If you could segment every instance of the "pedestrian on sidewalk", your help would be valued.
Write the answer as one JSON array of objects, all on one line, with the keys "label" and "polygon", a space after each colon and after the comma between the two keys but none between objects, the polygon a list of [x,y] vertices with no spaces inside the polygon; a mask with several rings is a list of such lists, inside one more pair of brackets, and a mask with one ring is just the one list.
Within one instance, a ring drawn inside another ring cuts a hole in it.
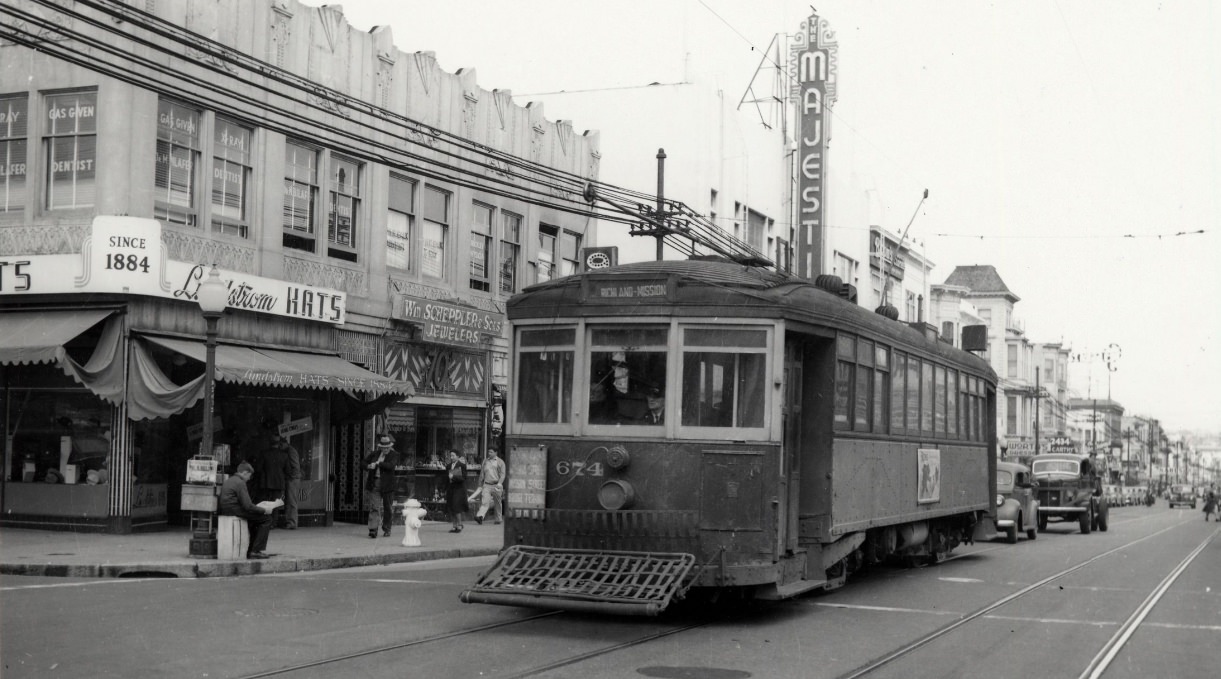
[{"label": "pedestrian on sidewalk", "polygon": [[258,480],[255,484],[257,488],[255,495],[257,502],[284,500],[289,466],[288,443],[278,434],[278,426],[274,419],[268,418],[263,421],[264,432],[260,454],[257,459],[257,464],[253,465]]},{"label": "pedestrian on sidewalk", "polygon": [[470,510],[465,486],[466,466],[457,452],[452,449],[449,453],[447,468],[447,507],[450,513],[453,527],[449,532],[458,533],[463,530],[463,514]]},{"label": "pedestrian on sidewalk", "polygon": [[480,486],[481,504],[475,518],[477,523],[481,524],[491,508],[495,524],[502,524],[502,509],[503,485],[506,473],[505,463],[498,457],[498,451],[494,448],[488,448],[480,474]]},{"label": "pedestrian on sidewalk", "polygon": [[369,509],[368,520],[369,538],[376,539],[379,524],[385,537],[391,536],[392,504],[396,483],[394,469],[397,463],[398,453],[393,449],[394,439],[385,433],[378,437],[376,447],[365,457],[366,477],[365,487]]},{"label": "pedestrian on sidewalk", "polygon": [[267,510],[255,504],[251,499],[247,485],[254,473],[253,467],[248,462],[243,462],[238,465],[236,473],[228,477],[222,485],[219,498],[219,514],[226,516],[235,516],[246,520],[252,538],[245,558],[260,559],[270,558],[266,551],[272,521],[271,510]]},{"label": "pedestrian on sidewalk", "polygon": [[285,506],[285,518],[286,528],[290,530],[296,529],[298,524],[298,497],[302,475],[299,451],[285,440],[285,449],[288,459],[288,463],[286,471]]}]

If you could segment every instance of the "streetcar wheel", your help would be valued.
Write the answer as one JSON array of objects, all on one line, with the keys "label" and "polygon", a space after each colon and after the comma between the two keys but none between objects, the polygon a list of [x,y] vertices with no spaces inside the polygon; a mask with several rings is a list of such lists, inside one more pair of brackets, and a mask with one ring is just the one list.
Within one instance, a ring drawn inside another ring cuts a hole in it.
[{"label": "streetcar wheel", "polygon": [[1017,526],[1013,525],[1006,528],[1006,541],[1011,544],[1016,544],[1018,540]]},{"label": "streetcar wheel", "polygon": [[1081,534],[1090,534],[1092,529],[1093,514],[1091,509],[1086,511],[1088,512],[1082,515],[1079,521],[1079,525]]}]

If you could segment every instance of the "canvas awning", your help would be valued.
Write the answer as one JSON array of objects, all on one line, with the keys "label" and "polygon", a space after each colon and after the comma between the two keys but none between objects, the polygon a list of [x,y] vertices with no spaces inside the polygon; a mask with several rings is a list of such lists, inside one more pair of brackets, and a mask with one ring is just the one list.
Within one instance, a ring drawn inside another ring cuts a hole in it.
[{"label": "canvas awning", "polygon": [[[391,394],[410,396],[415,392],[409,383],[384,377],[333,355],[316,354],[221,344],[215,348],[216,379],[243,384],[292,388],[322,389],[365,392],[378,395]],[[206,362],[206,345],[199,341],[147,336],[148,341],[198,361]]]},{"label": "canvas awning", "polygon": [[[123,401],[124,369],[122,358],[122,317],[107,309],[83,309],[75,310],[18,311],[0,313],[0,365],[16,365],[50,363],[57,365],[62,372],[103,399],[113,404],[119,404]],[[65,345],[103,320],[107,321],[94,346],[89,359],[83,364],[77,363],[67,352]]]},{"label": "canvas awning", "polygon": [[0,365],[15,365],[59,362],[64,353],[63,346],[111,314],[112,310],[89,309],[85,310],[19,311],[0,314]]}]

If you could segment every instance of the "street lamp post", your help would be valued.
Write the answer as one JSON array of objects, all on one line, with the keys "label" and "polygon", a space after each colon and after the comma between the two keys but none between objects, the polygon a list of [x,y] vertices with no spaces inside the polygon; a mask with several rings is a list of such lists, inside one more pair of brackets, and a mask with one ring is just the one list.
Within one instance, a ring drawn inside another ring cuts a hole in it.
[{"label": "street lamp post", "polygon": [[[218,331],[218,322],[227,307],[228,289],[214,265],[207,277],[200,285],[196,294],[196,299],[206,323],[205,338],[206,352],[204,382],[204,404],[201,455],[211,455],[213,450],[213,432],[215,355]],[[210,513],[201,519],[194,520],[190,550],[192,556],[216,557],[216,538],[213,526],[213,517]]]}]

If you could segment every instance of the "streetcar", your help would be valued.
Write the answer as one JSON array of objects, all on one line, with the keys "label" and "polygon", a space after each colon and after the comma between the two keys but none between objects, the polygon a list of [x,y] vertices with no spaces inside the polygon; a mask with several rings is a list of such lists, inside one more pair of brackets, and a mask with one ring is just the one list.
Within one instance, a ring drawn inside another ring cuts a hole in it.
[{"label": "streetcar", "polygon": [[718,257],[644,262],[594,270],[530,286],[507,303],[511,333],[511,386],[506,422],[507,463],[505,546],[495,563],[460,595],[464,602],[653,616],[692,591],[779,600],[813,590],[839,588],[856,569],[883,561],[939,562],[959,544],[996,537],[992,503],[996,489],[995,374],[986,361],[941,339],[930,324],[906,324],[856,305],[837,276],[821,276],[815,281]]}]

